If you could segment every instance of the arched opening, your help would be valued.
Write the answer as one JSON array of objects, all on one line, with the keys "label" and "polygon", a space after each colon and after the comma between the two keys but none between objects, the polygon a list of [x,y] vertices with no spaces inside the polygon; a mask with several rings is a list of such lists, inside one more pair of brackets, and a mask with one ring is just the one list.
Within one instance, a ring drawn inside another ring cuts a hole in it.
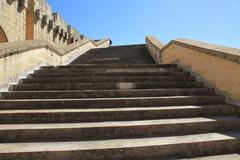
[{"label": "arched opening", "polygon": [[0,43],[8,42],[7,36],[6,35],[4,31],[0,25]]}]

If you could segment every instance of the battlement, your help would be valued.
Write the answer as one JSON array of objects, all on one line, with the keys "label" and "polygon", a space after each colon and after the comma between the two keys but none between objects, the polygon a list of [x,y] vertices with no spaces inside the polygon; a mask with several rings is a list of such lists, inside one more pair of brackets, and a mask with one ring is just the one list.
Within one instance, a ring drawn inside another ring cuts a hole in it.
[{"label": "battlement", "polygon": [[0,42],[11,42],[29,40],[43,40],[56,47],[63,47],[67,45],[78,41],[84,38],[86,36],[81,35],[74,27],[67,23],[63,17],[58,13],[53,11],[53,10],[49,3],[45,0],[1,0],[0,3],[1,6],[0,11]]}]

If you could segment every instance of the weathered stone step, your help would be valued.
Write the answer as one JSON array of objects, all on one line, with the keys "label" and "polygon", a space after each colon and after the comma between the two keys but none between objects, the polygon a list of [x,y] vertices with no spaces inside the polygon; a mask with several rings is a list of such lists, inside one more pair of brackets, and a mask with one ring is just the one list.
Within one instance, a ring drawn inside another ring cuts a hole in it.
[{"label": "weathered stone step", "polygon": [[37,78],[42,77],[46,78],[53,77],[55,78],[60,77],[86,77],[107,77],[124,76],[128,76],[132,77],[137,76],[187,76],[191,75],[187,72],[129,72],[122,72],[110,73],[102,72],[92,73],[76,72],[68,72],[64,73],[44,73],[30,74],[29,73],[28,78]]},{"label": "weathered stone step", "polygon": [[[203,157],[194,158],[190,158],[180,159],[183,160],[240,160],[240,154],[238,153],[234,154],[230,154],[222,155],[209,156]],[[178,160],[180,160],[179,158]]]},{"label": "weathered stone step", "polygon": [[159,82],[161,83],[156,82],[148,83],[150,82],[144,83],[146,82],[128,83],[130,82],[126,83],[55,83],[50,85],[45,83],[41,84],[26,84],[12,85],[9,87],[9,91],[29,91],[58,90],[116,90],[137,89],[155,89],[174,88],[200,88],[204,87],[204,84],[200,82]]},{"label": "weathered stone step", "polygon": [[214,89],[204,88],[182,89],[177,88],[179,89],[149,89],[127,90],[99,90],[101,91],[95,90],[80,90],[58,91],[23,91],[5,92],[1,92],[0,94],[0,98],[3,99],[56,99],[77,98],[99,98],[130,97],[145,97],[149,96],[152,97],[157,96],[155,97],[162,96],[188,96],[193,95],[191,96],[198,95],[214,95],[215,93]]},{"label": "weathered stone step", "polygon": [[5,125],[7,124],[0,125],[0,143],[19,142],[28,142],[67,141],[95,140],[106,139],[129,138],[145,137],[166,136],[194,134],[213,132],[240,130],[240,118],[232,116],[233,117],[210,117],[206,118],[200,117],[191,118],[173,119],[150,120],[138,121],[106,122],[84,123],[76,123],[42,124],[21,124]]},{"label": "weathered stone step", "polygon": [[127,68],[83,68],[71,69],[61,68],[47,69],[35,70],[34,73],[64,73],[68,72],[73,73],[108,73],[123,73],[121,72],[128,73],[132,73],[139,72],[137,73],[146,72],[154,73],[157,72],[180,72],[184,70],[181,68],[172,67],[170,68],[129,68],[131,69]]},{"label": "weathered stone step", "polygon": [[53,67],[55,66],[50,66],[40,67],[40,70],[48,71],[51,70],[68,71],[68,70],[79,71],[109,71],[107,70],[113,71],[117,70],[118,71],[126,71],[124,70],[131,71],[137,71],[142,70],[151,71],[149,70],[156,71],[165,71],[178,70],[182,71],[183,69],[173,65],[171,66],[148,66],[150,67],[135,66],[137,67],[133,66],[128,67],[124,66],[115,66],[109,67],[105,66],[101,67],[92,67],[94,66],[88,67],[75,67],[75,65],[73,66],[59,66]]},{"label": "weathered stone step", "polygon": [[53,142],[31,143],[10,143],[0,144],[0,159],[16,159],[20,160],[39,159],[50,160],[54,159],[63,160],[69,159],[92,160],[100,160],[113,159],[117,160],[124,159],[135,159],[139,158],[144,159],[151,157],[160,157],[175,156],[176,158],[185,157],[209,155],[218,154],[223,152],[228,153],[237,152],[239,148],[239,140],[240,132],[228,132],[224,133],[210,133],[190,135],[177,136],[163,137],[145,138],[125,139],[103,140],[99,141],[87,141],[65,142]]},{"label": "weathered stone step", "polygon": [[0,124],[14,124],[37,123],[69,123],[92,122],[120,121],[145,120],[159,119],[182,118],[188,118],[206,116],[224,116],[235,115],[237,111],[236,107],[229,105],[203,105],[197,106],[174,106],[152,107],[135,107],[115,108],[93,109],[44,109],[42,108],[38,110],[34,107],[33,110],[2,110],[0,113]]},{"label": "weathered stone step", "polygon": [[70,64],[72,65],[62,66],[61,65],[56,67],[54,66],[42,66],[41,69],[45,69],[62,68],[68,68],[70,69],[79,68],[83,69],[81,68],[164,68],[177,67],[177,65],[175,64]]},{"label": "weathered stone step", "polygon": [[[102,55],[105,57],[95,56],[81,57],[85,59],[77,60],[74,61],[70,63],[72,64],[104,64],[104,65],[109,64],[111,65],[114,64],[122,65],[127,64],[155,64],[155,63],[150,56],[150,54],[149,57],[143,57],[142,59],[138,59],[140,58],[135,56],[127,57],[122,57],[118,55],[112,55],[114,54],[110,55]],[[134,59],[134,63],[133,61]],[[149,58],[150,57],[150,60]]]},{"label": "weathered stone step", "polygon": [[190,76],[176,76],[172,77],[168,76],[164,77],[153,77],[151,76],[147,77],[141,76],[137,76],[139,77],[83,77],[67,78],[69,77],[63,78],[36,78],[26,79],[22,79],[18,82],[21,84],[26,83],[107,83],[126,82],[195,82],[195,78]]},{"label": "weathered stone step", "polygon": [[25,100],[0,100],[0,105],[2,110],[7,109],[54,109],[59,108],[57,109],[65,108],[63,109],[78,108],[105,108],[128,107],[138,107],[163,106],[186,105],[191,105],[224,104],[226,99],[222,96],[211,96],[207,95],[205,96],[179,96],[157,97],[149,97],[115,98],[98,98],[76,99],[37,99],[31,100],[33,99]]},{"label": "weathered stone step", "polygon": [[[112,65],[113,64],[117,64],[121,65],[123,64],[127,64],[131,63],[131,59],[135,59],[137,57],[130,57],[130,60],[129,58],[113,57],[109,57],[111,58],[105,57],[107,58],[95,58],[91,60],[81,60],[73,62],[71,63],[74,64],[108,64]],[[142,64],[142,63],[146,64],[146,62],[144,62],[141,60],[135,60],[135,62],[131,64]],[[156,64],[154,63],[156,62],[153,61],[149,62],[149,64]]]},{"label": "weathered stone step", "polygon": [[232,115],[237,112],[237,107],[226,105],[208,105],[204,106],[183,106],[161,107],[148,107],[116,108],[94,109],[67,109],[35,110],[5,110],[1,111],[1,123],[56,123],[77,122],[114,121],[137,120],[155,119],[164,118],[174,118],[193,117],[204,116]]},{"label": "weathered stone step", "polygon": [[[125,52],[129,52],[127,50],[116,53],[116,50],[111,50],[113,51],[106,50],[108,51],[100,51],[96,52],[94,51],[90,53],[90,52],[84,54],[78,58],[77,57],[76,62],[87,60],[90,60],[96,58],[94,57],[101,58],[115,58],[113,57],[120,58],[129,58],[131,59],[132,57],[139,58],[140,55],[145,54],[144,58],[145,57],[148,56],[148,57],[150,56],[148,52],[143,53],[139,54],[127,53]],[[142,59],[138,59],[138,61],[140,60]],[[155,63],[151,63],[149,64],[153,64]],[[142,56],[141,58],[143,58]]]}]

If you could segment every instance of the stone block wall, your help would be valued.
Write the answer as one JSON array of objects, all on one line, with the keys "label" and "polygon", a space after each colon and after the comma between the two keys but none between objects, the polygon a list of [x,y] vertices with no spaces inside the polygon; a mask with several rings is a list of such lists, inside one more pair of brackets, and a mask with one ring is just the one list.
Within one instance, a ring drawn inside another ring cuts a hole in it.
[{"label": "stone block wall", "polygon": [[[44,20],[47,19],[47,21],[53,20],[52,19],[52,9],[50,5],[44,1],[39,1],[39,0],[35,2],[35,17],[36,15],[35,21],[34,23],[35,23],[34,35],[35,39],[44,40],[53,45],[54,45],[53,38],[53,29],[49,29],[48,25],[46,24],[45,24]],[[36,17],[37,12],[39,12],[39,17]]]},{"label": "stone block wall", "polygon": [[0,0],[0,25],[7,36],[8,42],[19,41],[25,40],[26,22],[26,10],[19,11],[18,8],[18,2],[16,1],[12,2],[12,4],[8,4],[7,1],[8,0]]},{"label": "stone block wall", "polygon": [[27,40],[43,40],[56,47],[63,47],[69,44],[80,40],[81,38],[80,33],[65,21],[64,18],[57,13],[53,12],[52,8],[46,0],[0,0],[0,6],[1,4],[0,13],[0,26],[6,35],[8,42],[20,41]]}]

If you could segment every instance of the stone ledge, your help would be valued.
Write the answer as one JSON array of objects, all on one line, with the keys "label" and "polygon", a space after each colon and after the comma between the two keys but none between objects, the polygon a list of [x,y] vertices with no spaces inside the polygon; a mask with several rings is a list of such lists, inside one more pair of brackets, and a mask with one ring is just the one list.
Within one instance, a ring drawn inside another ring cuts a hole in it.
[{"label": "stone ledge", "polygon": [[210,44],[205,42],[201,42],[187,39],[183,39],[181,38],[170,41],[167,45],[163,46],[165,45],[162,43],[154,37],[150,35],[149,34],[146,38],[146,42],[151,44],[152,45],[156,48],[158,48],[160,52],[162,52],[171,46],[175,44],[176,45],[202,52],[203,53],[213,56],[228,60],[236,63],[240,64],[240,49],[227,47],[218,45]]},{"label": "stone ledge", "polygon": [[165,45],[157,39],[154,37],[150,35],[149,35],[147,36],[146,37],[146,41],[150,43],[152,43],[150,44],[157,48],[162,49]]},{"label": "stone ledge", "polygon": [[1,43],[0,46],[0,58],[2,58],[17,54],[31,50],[36,49],[42,48],[46,48],[53,51],[58,54],[59,54],[62,52],[58,49],[57,49],[46,42],[45,41],[35,40],[31,40],[29,41],[12,42],[10,43]]},{"label": "stone ledge", "polygon": [[80,41],[69,45],[64,48],[64,52],[66,55],[69,51],[70,52],[75,49],[89,42],[91,42],[96,46],[98,46],[102,44],[107,41],[108,41],[112,42],[111,41],[109,38],[105,38],[97,42],[94,41],[87,38],[84,39]]},{"label": "stone ledge", "polygon": [[173,44],[181,46],[186,48],[195,50],[206,54],[224,59],[240,64],[240,49],[227,47],[222,46],[218,45],[211,44],[203,42],[201,42],[185,39],[175,39],[177,40],[172,40],[172,41],[162,48],[162,50],[165,50]]},{"label": "stone ledge", "polygon": [[89,42],[93,43],[96,46],[98,46],[107,41],[110,41],[111,43],[111,40],[106,38],[99,41],[100,42],[95,42],[89,39],[86,38],[80,41],[69,45],[63,48],[57,48],[49,44],[48,42],[39,40],[33,40],[16,42],[6,43],[1,43],[0,46],[0,58],[2,58],[25,52],[30,50],[42,48],[46,48],[54,52],[58,55],[62,56],[79,47],[80,47]]}]

